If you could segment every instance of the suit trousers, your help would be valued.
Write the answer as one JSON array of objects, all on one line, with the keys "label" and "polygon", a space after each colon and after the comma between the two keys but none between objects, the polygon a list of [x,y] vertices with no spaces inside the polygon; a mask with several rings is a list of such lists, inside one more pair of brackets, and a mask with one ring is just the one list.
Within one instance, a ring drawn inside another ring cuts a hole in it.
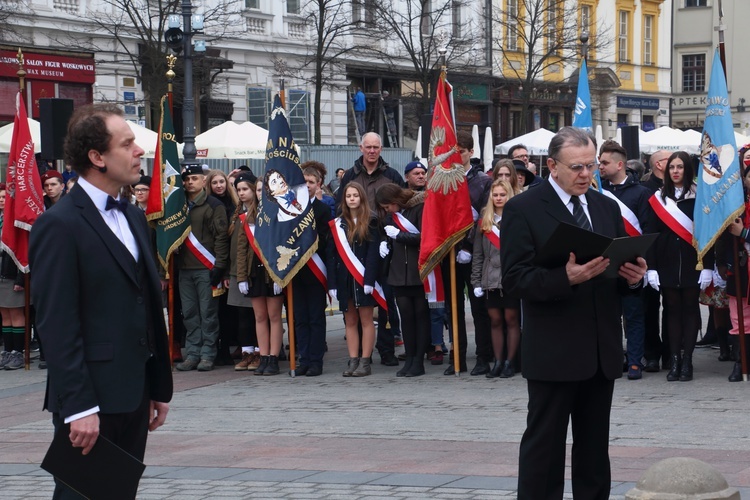
[{"label": "suit trousers", "polygon": [[208,270],[184,269],[180,271],[179,288],[182,301],[182,308],[183,320],[186,330],[186,345],[187,359],[203,359],[213,362],[217,354],[217,345],[219,334],[218,305],[218,299],[213,297]]},{"label": "suit trousers", "polygon": [[577,500],[605,500],[609,498],[611,483],[610,463],[608,454],[610,414],[614,381],[608,381],[599,369],[592,378],[583,381],[561,382],[528,380],[528,392],[529,396],[527,426],[520,443],[518,500],[557,500],[563,497],[567,431],[569,419],[572,423],[572,479],[573,497]]},{"label": "suit trousers", "polygon": [[295,334],[300,366],[315,366],[322,367],[326,346],[326,319],[325,315],[327,294],[320,282],[300,279],[295,277],[293,281],[294,317]]},{"label": "suit trousers", "polygon": [[[139,460],[143,462],[148,434],[148,425],[150,400],[148,396],[148,391],[144,387],[144,394],[141,404],[134,412],[119,414],[109,414],[99,413],[99,433]],[[55,479],[55,487],[52,500],[80,500],[85,498],[62,482]],[[65,424],[64,419],[60,417],[58,413],[53,413],[53,425],[56,433],[61,432],[70,433],[70,424]]]}]

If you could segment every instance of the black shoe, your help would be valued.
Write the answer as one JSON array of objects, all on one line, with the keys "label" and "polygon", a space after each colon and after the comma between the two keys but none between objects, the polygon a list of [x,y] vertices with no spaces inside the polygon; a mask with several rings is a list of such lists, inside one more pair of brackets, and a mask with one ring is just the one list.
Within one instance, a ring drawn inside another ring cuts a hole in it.
[{"label": "black shoe", "polygon": [[307,369],[305,375],[308,377],[313,377],[322,375],[322,367],[318,365],[312,365]]},{"label": "black shoe", "polygon": [[263,375],[266,376],[279,375],[280,371],[278,363],[278,356],[269,356],[267,368],[263,371]]},{"label": "black shoe", "polygon": [[692,356],[685,355],[682,360],[679,379],[681,381],[689,381],[693,380],[693,371]]},{"label": "black shoe", "polygon": [[679,380],[680,376],[680,360],[678,355],[674,354],[671,358],[671,363],[670,370],[667,375],[667,381],[675,381]]},{"label": "black shoe", "polygon": [[404,376],[408,378],[409,377],[415,377],[420,376],[425,374],[424,363],[424,355],[420,356],[414,357],[409,369]]},{"label": "black shoe", "polygon": [[495,378],[500,377],[503,367],[503,363],[499,361],[496,360],[491,370],[486,374],[486,378]]},{"label": "black shoe", "polygon": [[380,354],[381,360],[381,364],[387,366],[399,366],[399,361],[393,353],[389,352]]},{"label": "black shoe", "polygon": [[707,332],[700,341],[696,342],[695,347],[701,347],[699,348],[708,347],[718,343],[718,338],[715,332]]},{"label": "black shoe", "polygon": [[261,356],[261,359],[260,364],[256,370],[254,371],[254,375],[259,376],[264,375],[264,373],[268,366],[270,356]]},{"label": "black shoe", "polygon": [[659,362],[659,360],[647,360],[645,365],[643,369],[643,371],[651,373],[655,373],[660,371]]},{"label": "black shoe", "polygon": [[[443,373],[443,375],[455,375],[454,364],[451,357],[451,359],[449,365]],[[460,372],[464,373],[468,371],[466,364],[464,362],[460,362]]]},{"label": "black shoe", "polygon": [[44,360],[40,360],[39,365],[38,363],[38,368],[41,369],[47,369],[47,362]]},{"label": "black shoe", "polygon": [[310,365],[298,365],[295,370],[295,376],[303,376],[307,374],[310,369]]},{"label": "black shoe", "polygon": [[719,361],[732,361],[732,354],[730,350],[729,351],[729,346],[719,346]]},{"label": "black shoe", "polygon": [[739,382],[743,381],[742,368],[740,362],[735,362],[731,373],[727,380],[730,382]]},{"label": "black shoe", "polygon": [[490,369],[489,363],[479,356],[478,355],[475,367],[474,367],[469,375],[474,376],[483,375],[489,373]]},{"label": "black shoe", "polygon": [[404,365],[396,374],[397,377],[405,377],[407,373],[410,369],[415,360],[413,356],[407,356],[404,361]]},{"label": "black shoe", "polygon": [[500,378],[510,378],[514,376],[515,375],[515,371],[512,364],[510,360],[506,360],[503,364],[502,373],[501,371]]}]

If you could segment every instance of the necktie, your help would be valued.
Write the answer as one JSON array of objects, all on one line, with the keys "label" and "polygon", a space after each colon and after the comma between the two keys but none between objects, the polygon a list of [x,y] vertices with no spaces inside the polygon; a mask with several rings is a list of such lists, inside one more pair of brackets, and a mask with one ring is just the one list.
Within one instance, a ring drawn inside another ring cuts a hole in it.
[{"label": "necktie", "polygon": [[105,210],[117,209],[124,213],[128,204],[128,203],[125,199],[115,200],[112,196],[108,196],[105,207]]},{"label": "necktie", "polygon": [[589,231],[592,231],[592,227],[580,203],[578,196],[571,196],[571,202],[573,205],[573,215],[577,225],[580,227]]}]

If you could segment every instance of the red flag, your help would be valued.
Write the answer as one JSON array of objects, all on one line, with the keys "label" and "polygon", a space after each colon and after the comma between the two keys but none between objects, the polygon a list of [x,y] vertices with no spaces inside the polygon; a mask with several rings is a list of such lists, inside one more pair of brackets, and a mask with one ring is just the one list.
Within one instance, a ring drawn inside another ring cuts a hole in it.
[{"label": "red flag", "polygon": [[20,269],[25,273],[29,272],[28,250],[29,234],[32,225],[44,210],[42,186],[34,155],[34,145],[29,127],[21,91],[16,95],[16,113],[6,176],[7,186],[1,238],[2,248],[9,253]]},{"label": "red flag", "polygon": [[452,89],[443,70],[437,84],[437,92],[430,139],[430,171],[424,208],[419,263],[420,278],[424,279],[436,267],[455,244],[460,241],[473,225],[471,204],[465,172],[457,146],[451,94]]}]

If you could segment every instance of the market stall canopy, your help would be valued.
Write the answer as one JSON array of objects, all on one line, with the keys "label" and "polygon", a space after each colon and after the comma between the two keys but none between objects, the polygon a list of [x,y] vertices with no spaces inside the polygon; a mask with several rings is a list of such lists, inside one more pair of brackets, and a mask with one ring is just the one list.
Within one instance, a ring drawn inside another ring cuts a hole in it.
[{"label": "market stall canopy", "polygon": [[700,136],[696,142],[695,136],[678,129],[675,129],[665,126],[646,132],[639,130],[639,143],[641,152],[647,154],[652,154],[657,151],[661,150],[672,151],[684,151],[690,154],[698,154],[700,149]]},{"label": "market stall canopy", "polygon": [[[0,128],[0,153],[9,153],[13,134],[14,123],[10,123]],[[32,118],[27,118],[33,142],[34,142],[34,153],[41,153],[41,146],[40,123]]]},{"label": "market stall canopy", "polygon": [[530,155],[547,155],[549,143],[556,134],[546,129],[541,128],[500,144],[496,146],[494,151],[495,155],[505,155],[511,147],[519,143],[525,145]]},{"label": "market stall canopy", "polygon": [[197,159],[211,159],[234,158],[242,159],[265,158],[266,145],[269,131],[251,122],[237,123],[229,121],[210,129],[194,138],[197,152]]}]

